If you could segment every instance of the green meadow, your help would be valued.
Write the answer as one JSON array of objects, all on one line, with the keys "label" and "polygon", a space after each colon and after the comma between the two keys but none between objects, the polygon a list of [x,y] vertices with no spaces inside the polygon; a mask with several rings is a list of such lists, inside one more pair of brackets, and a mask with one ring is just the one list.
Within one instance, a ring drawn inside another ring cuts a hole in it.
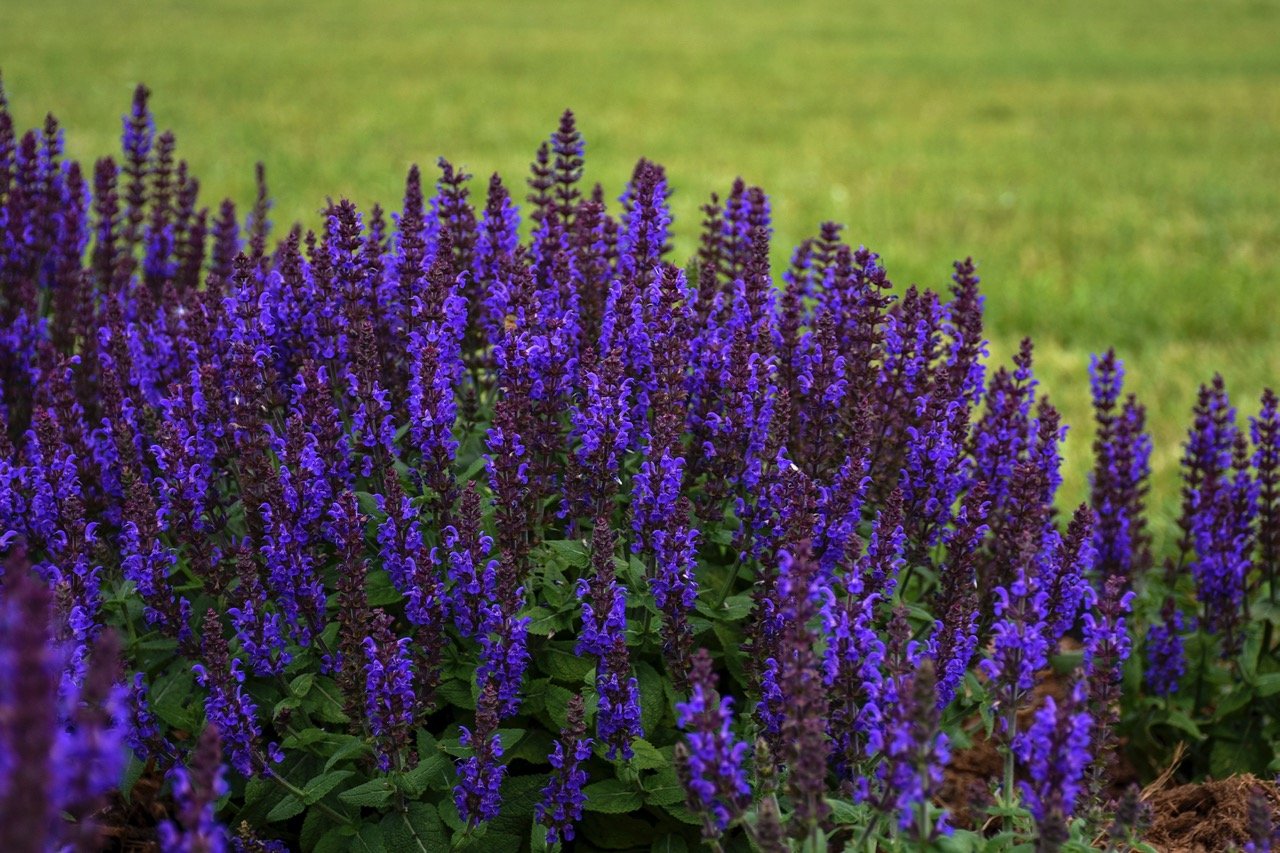
[{"label": "green meadow", "polygon": [[52,110],[67,127],[70,154],[89,159],[114,149],[133,83],[147,82],[161,127],[173,128],[210,204],[224,196],[250,201],[254,161],[265,161],[280,223],[315,225],[326,196],[397,205],[409,163],[430,167],[441,153],[482,178],[497,169],[511,183],[522,182],[532,152],[567,105],[577,112],[588,143],[588,176],[615,198],[640,155],[665,163],[674,186],[678,261],[693,249],[702,201],[740,175],[772,193],[779,262],[826,218],[846,223],[849,238],[881,252],[895,282],[945,286],[953,259],[974,255],[984,279],[993,357],[1004,361],[1023,335],[1035,337],[1041,382],[1074,426],[1068,444],[1066,501],[1085,495],[1091,435],[1087,372],[1089,354],[1115,344],[1129,368],[1130,386],[1148,404],[1155,440],[1157,527],[1165,542],[1174,510],[1179,447],[1198,383],[1221,371],[1244,415],[1255,411],[1262,386],[1280,381],[1280,6],[1261,1],[982,0],[785,3],[750,0],[532,3],[306,2],[7,0],[0,11],[0,70],[20,125],[31,126]]}]

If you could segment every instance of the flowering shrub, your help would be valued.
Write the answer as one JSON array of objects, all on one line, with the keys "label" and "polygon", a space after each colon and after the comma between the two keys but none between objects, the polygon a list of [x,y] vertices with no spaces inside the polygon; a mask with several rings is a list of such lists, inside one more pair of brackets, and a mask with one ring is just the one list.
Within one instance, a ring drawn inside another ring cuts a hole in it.
[{"label": "flowering shrub", "polygon": [[[1279,699],[1280,415],[1269,391],[1257,417],[1241,423],[1220,379],[1202,389],[1187,444],[1179,549],[1154,572],[1144,508],[1152,442],[1113,351],[1092,365],[1097,432],[1090,502],[1061,517],[1056,506],[1065,425],[1034,379],[1032,344],[989,375],[979,282],[972,261],[957,262],[949,291],[893,290],[879,257],[825,224],[773,275],[768,196],[741,182],[705,206],[698,253],[683,269],[671,262],[667,174],[642,159],[615,206],[583,182],[583,142],[570,112],[535,156],[524,218],[496,174],[479,205],[464,173],[443,159],[433,195],[414,166],[398,212],[331,202],[319,232],[273,233],[266,180],[243,217],[231,201],[209,211],[170,134],[157,132],[141,86],[124,121],[123,155],[85,169],[64,157],[57,122],[19,137],[0,107],[0,520],[6,554],[0,634],[0,773],[6,846],[100,843],[95,815],[113,787],[126,797],[142,772],[166,772],[177,807],[157,835],[168,850],[541,849],[572,841],[599,847],[817,849],[833,844],[1004,848],[1035,839],[1041,849],[1137,831],[1113,787],[1121,744],[1141,770],[1157,769],[1176,740],[1191,742],[1187,772],[1274,771]],[[987,738],[999,746],[1006,770],[985,791],[989,819],[955,830],[942,795],[949,756]]]}]

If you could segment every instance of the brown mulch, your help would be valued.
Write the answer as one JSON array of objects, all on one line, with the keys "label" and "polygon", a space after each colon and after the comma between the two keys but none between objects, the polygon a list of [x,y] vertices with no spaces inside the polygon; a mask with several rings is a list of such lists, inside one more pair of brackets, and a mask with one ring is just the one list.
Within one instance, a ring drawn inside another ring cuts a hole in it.
[{"label": "brown mulch", "polygon": [[96,816],[95,820],[100,829],[104,850],[114,853],[160,853],[156,827],[160,822],[169,818],[172,804],[169,798],[161,794],[164,774],[150,763],[134,786],[127,801],[115,794],[106,808]]},{"label": "brown mulch", "polygon": [[1280,787],[1274,782],[1260,780],[1248,773],[1217,781],[1180,785],[1151,793],[1148,799],[1153,811],[1153,822],[1145,837],[1147,841],[1162,851],[1170,853],[1214,853],[1241,847],[1250,840],[1248,814],[1251,791],[1261,791],[1269,802],[1273,823],[1280,817]]}]

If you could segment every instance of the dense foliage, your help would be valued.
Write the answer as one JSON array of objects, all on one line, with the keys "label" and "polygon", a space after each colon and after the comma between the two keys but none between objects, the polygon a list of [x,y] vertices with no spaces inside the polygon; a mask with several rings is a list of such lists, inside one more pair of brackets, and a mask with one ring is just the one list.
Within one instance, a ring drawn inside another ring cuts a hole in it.
[{"label": "dense foliage", "polygon": [[[266,183],[245,217],[228,201],[210,213],[168,133],[157,134],[141,87],[125,121],[122,160],[99,159],[89,176],[64,158],[57,122],[19,137],[0,107],[0,513],[6,557],[0,627],[0,833],[8,850],[98,847],[102,804],[145,774],[165,773],[176,806],[156,834],[165,850],[544,849],[553,845],[681,850],[703,841],[727,849],[931,846],[960,849],[1135,843],[1142,831],[1141,806],[1119,783],[1159,770],[1185,741],[1184,773],[1276,772],[1280,534],[1280,415],[1269,391],[1256,418],[1240,421],[1219,378],[1201,389],[1184,455],[1184,499],[1177,552],[1153,571],[1144,507],[1151,444],[1114,352],[1092,365],[1097,431],[1090,503],[1060,516],[1055,504],[1065,426],[1034,380],[1029,341],[1010,365],[989,373],[975,265],[958,262],[947,297],[914,287],[895,293],[876,254],[844,243],[834,223],[800,246],[778,281],[771,272],[769,198],[743,182],[706,206],[699,252],[683,269],[669,262],[668,180],[660,165],[640,160],[614,211],[582,182],[584,145],[570,112],[535,156],[524,223],[506,185],[493,175],[482,208],[472,202],[467,175],[444,160],[430,200],[414,167],[398,214],[331,202],[318,235],[296,227],[272,244]],[[975,793],[976,821],[954,829],[943,794],[951,755],[990,739],[1004,756],[1004,772]]]}]

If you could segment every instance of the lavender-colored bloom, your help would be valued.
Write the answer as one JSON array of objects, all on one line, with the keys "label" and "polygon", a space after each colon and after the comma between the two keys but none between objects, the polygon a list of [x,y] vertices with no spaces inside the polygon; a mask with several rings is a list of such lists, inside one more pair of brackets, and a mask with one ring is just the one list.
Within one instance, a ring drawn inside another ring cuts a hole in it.
[{"label": "lavender-colored bloom", "polygon": [[1095,464],[1091,479],[1091,505],[1098,520],[1094,533],[1097,567],[1105,574],[1121,574],[1128,577],[1132,571],[1144,569],[1150,558],[1146,552],[1149,542],[1143,510],[1150,472],[1151,438],[1145,431],[1145,410],[1131,394],[1118,409],[1124,374],[1123,364],[1110,349],[1104,356],[1091,358],[1090,372],[1097,433],[1094,443]]},{"label": "lavender-colored bloom", "polygon": [[118,682],[118,646],[111,632],[98,636],[82,681],[67,676],[67,664],[74,665],[73,649],[57,639],[48,587],[32,576],[21,545],[7,558],[0,594],[0,818],[0,839],[8,849],[95,849],[102,843],[94,817],[108,793],[118,786],[124,769],[126,729],[125,689]]},{"label": "lavender-colored bloom", "polygon": [[998,587],[995,592],[995,616],[991,655],[979,664],[980,669],[992,682],[996,708],[1001,715],[1000,722],[1003,731],[1023,699],[1035,685],[1036,673],[1047,665],[1049,652],[1047,615],[1046,608],[1048,596],[1023,570],[1019,570],[1017,577],[1008,587]]},{"label": "lavender-colored bloom", "polygon": [[482,689],[477,705],[475,726],[472,730],[462,726],[461,744],[471,749],[473,754],[459,762],[459,781],[454,790],[454,801],[460,816],[468,826],[476,826],[496,817],[501,804],[500,787],[506,768],[499,763],[503,753],[501,742],[497,732],[499,703],[496,684],[488,681]]},{"label": "lavender-colored bloom", "polygon": [[1119,721],[1124,665],[1131,653],[1132,643],[1126,624],[1126,616],[1130,613],[1135,593],[1124,589],[1124,577],[1114,574],[1107,577],[1102,588],[1096,596],[1090,590],[1091,606],[1084,614],[1084,671],[1089,684],[1090,703],[1096,726],[1094,739],[1095,751],[1100,758],[1094,765],[1094,778],[1101,781],[1114,764],[1114,728]]},{"label": "lavender-colored bloom", "polygon": [[590,758],[592,739],[586,736],[583,701],[580,694],[570,698],[567,713],[567,720],[548,760],[554,770],[543,792],[543,798],[535,808],[535,820],[548,828],[547,841],[552,844],[571,841],[575,838],[574,824],[580,819],[586,798],[582,791],[588,777],[581,764]]},{"label": "lavender-colored bloom", "polygon": [[375,741],[378,764],[383,771],[391,769],[394,759],[401,757],[410,739],[416,705],[408,638],[397,638],[392,634],[391,619],[385,612],[375,611],[369,635],[364,638],[365,717]]},{"label": "lavender-colored bloom", "polygon": [[946,542],[948,557],[939,569],[941,588],[935,611],[940,617],[935,623],[931,644],[934,650],[934,661],[938,707],[943,708],[950,703],[968,670],[978,643],[978,625],[979,615],[975,568],[977,551],[988,529],[985,523],[988,504],[985,484],[980,484],[969,492],[956,517],[953,529],[948,532]]},{"label": "lavender-colored bloom", "polygon": [[209,724],[201,735],[191,758],[189,767],[175,766],[171,772],[174,797],[177,808],[177,821],[163,821],[158,828],[161,843],[164,849],[176,853],[223,853],[230,848],[227,830],[218,823],[215,813],[216,801],[227,793],[229,787],[223,777],[221,747],[216,726]]},{"label": "lavender-colored bloom", "polygon": [[1027,778],[1020,785],[1025,802],[1035,819],[1040,835],[1040,849],[1055,850],[1068,839],[1068,820],[1073,815],[1079,796],[1084,790],[1084,775],[1091,759],[1091,733],[1093,721],[1083,707],[1086,700],[1085,683],[1078,682],[1060,709],[1052,696],[1046,696],[1043,704],[1036,712],[1030,727],[1014,739],[1012,749]]},{"label": "lavender-colored bloom", "polygon": [[934,798],[942,786],[944,766],[950,761],[949,739],[940,729],[938,708],[931,670],[913,641],[902,644],[911,632],[899,610],[897,631],[892,625],[889,632],[895,635],[894,647],[889,656],[890,673],[881,685],[876,702],[880,715],[879,723],[870,729],[867,741],[867,754],[881,757],[876,772],[879,791],[872,801],[880,810],[894,818],[899,829],[918,839],[926,840],[946,830],[945,819],[939,819],[936,824],[922,821],[921,809]]},{"label": "lavender-colored bloom", "polygon": [[475,637],[483,622],[486,591],[494,589],[497,564],[497,560],[488,560],[488,556],[493,550],[493,540],[481,530],[481,498],[473,482],[463,493],[456,526],[447,527],[443,532],[443,545],[448,551],[448,576],[452,583],[447,599],[447,608],[459,632],[465,637]]},{"label": "lavender-colored bloom", "polygon": [[1250,435],[1254,449],[1251,461],[1256,473],[1258,518],[1257,529],[1257,560],[1271,589],[1275,590],[1280,582],[1280,399],[1270,388],[1263,392],[1258,416],[1250,419]]},{"label": "lavender-colored bloom", "polygon": [[1187,628],[1181,611],[1177,609],[1172,599],[1167,599],[1161,613],[1161,621],[1150,626],[1146,636],[1146,653],[1145,680],[1150,690],[1157,696],[1168,696],[1176,692],[1186,671],[1186,661],[1183,634]]},{"label": "lavender-colored bloom", "polygon": [[202,662],[192,667],[198,683],[209,691],[205,706],[208,722],[217,727],[222,736],[233,767],[245,777],[269,768],[267,762],[278,762],[284,759],[275,744],[269,744],[264,752],[261,747],[262,730],[257,719],[257,706],[241,687],[244,676],[240,659],[230,657],[218,616],[212,609],[207,611],[203,627],[202,648]]},{"label": "lavender-colored bloom", "polygon": [[715,688],[716,679],[711,660],[704,648],[694,656],[689,699],[675,704],[677,723],[686,730],[686,740],[677,750],[678,772],[684,784],[690,809],[703,817],[705,838],[717,839],[745,810],[751,799],[751,789],[746,777],[745,762],[750,749],[747,742],[738,739],[732,732],[732,697],[720,697]]},{"label": "lavender-colored bloom", "polygon": [[593,571],[591,576],[579,579],[575,591],[582,603],[583,626],[575,650],[576,654],[590,654],[603,659],[613,647],[615,638],[622,637],[625,641],[627,589],[617,583],[614,568],[614,551],[616,538],[605,517],[598,517],[594,528],[591,553]]},{"label": "lavender-colored bloom", "polygon": [[598,696],[597,723],[597,740],[607,746],[607,757],[613,761],[620,753],[623,760],[631,760],[634,756],[632,745],[633,740],[644,736],[641,720],[640,698],[637,679],[631,675],[630,662],[625,640],[622,636],[614,636],[612,644],[597,669],[596,688]]},{"label": "lavender-colored bloom", "polygon": [[500,603],[492,603],[483,609],[484,614],[478,637],[481,646],[480,661],[476,671],[477,682],[484,685],[493,685],[496,691],[498,714],[507,717],[518,712],[521,700],[520,692],[529,657],[527,645],[527,629],[530,621],[529,617],[517,617],[507,612]]}]

